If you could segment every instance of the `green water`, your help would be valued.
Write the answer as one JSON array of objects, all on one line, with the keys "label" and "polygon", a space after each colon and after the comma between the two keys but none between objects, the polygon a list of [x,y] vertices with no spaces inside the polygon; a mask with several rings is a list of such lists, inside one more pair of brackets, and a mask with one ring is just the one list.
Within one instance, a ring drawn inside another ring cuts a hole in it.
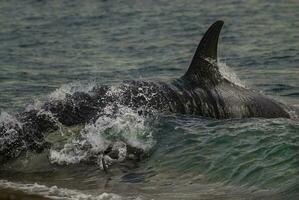
[{"label": "green water", "polygon": [[[230,67],[246,86],[264,93],[292,105],[299,105],[299,1],[207,1],[183,0],[167,1],[123,1],[119,0],[95,1],[47,1],[43,0],[7,1],[0,1],[0,109],[2,113],[13,113],[49,95],[62,96],[72,86],[79,90],[95,83],[115,84],[128,79],[155,79],[167,81],[180,76],[185,72],[195,49],[202,35],[210,24],[219,19],[225,22],[221,37],[219,48],[220,61]],[[62,163],[53,162],[50,157],[52,150],[37,154],[29,153],[0,167],[0,187],[56,198],[79,199],[171,199],[299,199],[299,121],[283,119],[256,119],[214,120],[188,116],[159,116],[155,119],[141,119],[132,113],[128,115],[121,113],[117,120],[99,119],[99,126],[66,128],[49,136],[48,140],[56,143],[56,148],[61,149],[65,144],[73,144],[72,139],[84,128],[92,133],[111,135],[124,138],[150,147],[150,155],[137,164],[126,163],[131,166],[111,166],[109,174],[105,174],[98,165],[81,162],[71,163],[70,161]],[[65,154],[66,158],[78,159],[78,155]],[[91,134],[87,139],[103,140]],[[100,126],[108,122],[107,126]]]}]

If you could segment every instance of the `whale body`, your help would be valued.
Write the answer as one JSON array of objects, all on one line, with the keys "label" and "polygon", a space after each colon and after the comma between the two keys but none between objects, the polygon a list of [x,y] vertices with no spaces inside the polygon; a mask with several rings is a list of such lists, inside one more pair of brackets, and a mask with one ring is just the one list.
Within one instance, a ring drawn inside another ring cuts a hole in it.
[{"label": "whale body", "polygon": [[[38,109],[34,109],[16,114],[16,117],[22,125],[16,124],[0,124],[0,133],[1,139],[8,135],[14,135],[14,140],[1,140],[0,155],[0,161],[4,162],[9,159],[16,157],[23,151],[28,150],[40,151],[49,147],[48,143],[44,141],[45,133],[58,130],[58,123],[68,126],[87,123],[91,122],[104,114],[104,110],[107,105],[112,106],[116,113],[120,105],[126,106],[135,110],[141,115],[154,115],[158,113],[174,113],[194,115],[218,119],[260,117],[265,118],[296,118],[299,109],[284,104],[258,92],[242,87],[231,82],[221,75],[217,61],[217,51],[219,35],[224,21],[217,21],[207,30],[199,44],[187,71],[183,76],[170,82],[160,82],[137,80],[125,81],[118,86],[118,92],[111,93],[111,85],[96,86],[87,92],[76,92],[67,96],[62,100],[57,100],[47,101]],[[137,149],[131,148],[134,153]]]}]

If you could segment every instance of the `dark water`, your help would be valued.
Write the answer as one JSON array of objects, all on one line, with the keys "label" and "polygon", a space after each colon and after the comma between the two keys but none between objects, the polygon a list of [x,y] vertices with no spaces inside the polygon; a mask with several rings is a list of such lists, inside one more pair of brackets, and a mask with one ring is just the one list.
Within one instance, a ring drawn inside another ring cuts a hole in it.
[{"label": "dark water", "polygon": [[[186,70],[195,49],[202,35],[211,23],[219,19],[225,21],[220,42],[220,61],[231,69],[225,74],[233,79],[233,70],[246,86],[263,92],[289,104],[299,105],[299,2],[295,1],[206,1],[184,0],[164,1],[123,1],[119,0],[93,1],[56,1],[38,0],[10,1],[2,0],[0,4],[0,99],[1,121],[9,120],[9,114],[21,110],[29,104],[38,104],[38,99],[42,99],[49,95],[56,98],[60,98],[73,90],[83,90],[97,83],[115,84],[126,79],[157,79],[166,81],[181,76]],[[83,152],[67,152],[50,150],[41,154],[28,154],[1,167],[0,172],[0,187],[14,189],[55,198],[74,199],[233,199],[299,199],[299,122],[285,119],[274,119],[214,120],[185,116],[160,116],[156,119],[143,119],[125,108],[116,120],[100,119],[94,124],[62,130],[48,137],[49,141],[56,142],[62,150],[66,143],[73,148],[74,142],[71,138],[84,128],[89,134],[84,140],[92,140],[102,144],[102,133],[125,139],[151,151],[150,156],[134,167],[112,166],[109,174],[105,174],[98,165],[79,162]]]}]

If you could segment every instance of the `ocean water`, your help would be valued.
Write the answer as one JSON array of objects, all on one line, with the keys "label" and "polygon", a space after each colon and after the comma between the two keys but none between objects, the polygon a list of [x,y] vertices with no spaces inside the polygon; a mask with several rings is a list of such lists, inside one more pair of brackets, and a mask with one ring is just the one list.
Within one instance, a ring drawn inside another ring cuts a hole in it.
[{"label": "ocean water", "polygon": [[[104,0],[100,1],[36,0],[12,1],[2,0],[0,4],[0,122],[14,121],[13,113],[18,112],[29,106],[36,106],[45,98],[63,98],[65,94],[80,90],[85,91],[97,84],[104,84],[116,85],[124,80],[139,79],[168,81],[183,75],[204,32],[216,20],[223,20],[225,24],[221,34],[219,49],[219,58],[222,73],[235,83],[258,91],[291,105],[299,105],[299,2],[294,0],[284,1],[273,0],[259,1],[212,0],[206,1],[199,0],[145,1]],[[128,108],[122,107],[115,118],[101,117],[94,123],[69,128],[63,127],[48,136],[47,140],[55,144],[53,148],[39,154],[29,152],[21,157],[0,166],[0,188],[21,191],[55,199],[248,199],[299,199],[299,122],[287,119],[238,119],[216,120],[184,115],[158,115],[154,118],[144,118]],[[111,138],[135,145],[147,151],[149,155],[138,163],[128,163],[110,166],[109,173],[105,173],[99,164],[85,162],[90,153],[79,147],[86,142],[91,143],[94,151],[101,150],[110,142]]]}]

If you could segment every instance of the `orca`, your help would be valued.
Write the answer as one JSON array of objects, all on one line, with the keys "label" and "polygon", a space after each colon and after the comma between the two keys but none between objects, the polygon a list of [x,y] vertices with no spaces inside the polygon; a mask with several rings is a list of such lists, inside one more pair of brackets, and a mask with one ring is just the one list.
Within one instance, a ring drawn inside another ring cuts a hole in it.
[{"label": "orca", "polygon": [[[259,92],[239,86],[225,78],[219,71],[218,58],[217,56],[219,35],[224,23],[223,21],[216,21],[205,33],[196,50],[189,67],[185,74],[181,77],[170,82],[160,82],[140,80],[123,81],[117,88],[118,92],[111,93],[111,86],[106,85],[96,86],[87,92],[76,92],[67,96],[62,100],[51,100],[45,102],[40,109],[34,109],[16,114],[16,117],[23,125],[13,124],[0,124],[0,137],[3,138],[9,134],[14,134],[14,141],[2,141],[2,145],[0,149],[0,161],[4,161],[19,156],[20,152],[28,150],[41,151],[51,145],[44,141],[45,134],[58,129],[58,123],[68,126],[79,124],[89,123],[104,114],[104,110],[107,105],[112,106],[114,111],[110,115],[117,111],[119,106],[126,106],[133,109],[141,115],[155,115],[158,113],[169,113],[193,115],[217,119],[244,118],[297,118],[298,110],[297,108],[279,102]],[[133,153],[142,154],[139,150],[132,147]]]}]

